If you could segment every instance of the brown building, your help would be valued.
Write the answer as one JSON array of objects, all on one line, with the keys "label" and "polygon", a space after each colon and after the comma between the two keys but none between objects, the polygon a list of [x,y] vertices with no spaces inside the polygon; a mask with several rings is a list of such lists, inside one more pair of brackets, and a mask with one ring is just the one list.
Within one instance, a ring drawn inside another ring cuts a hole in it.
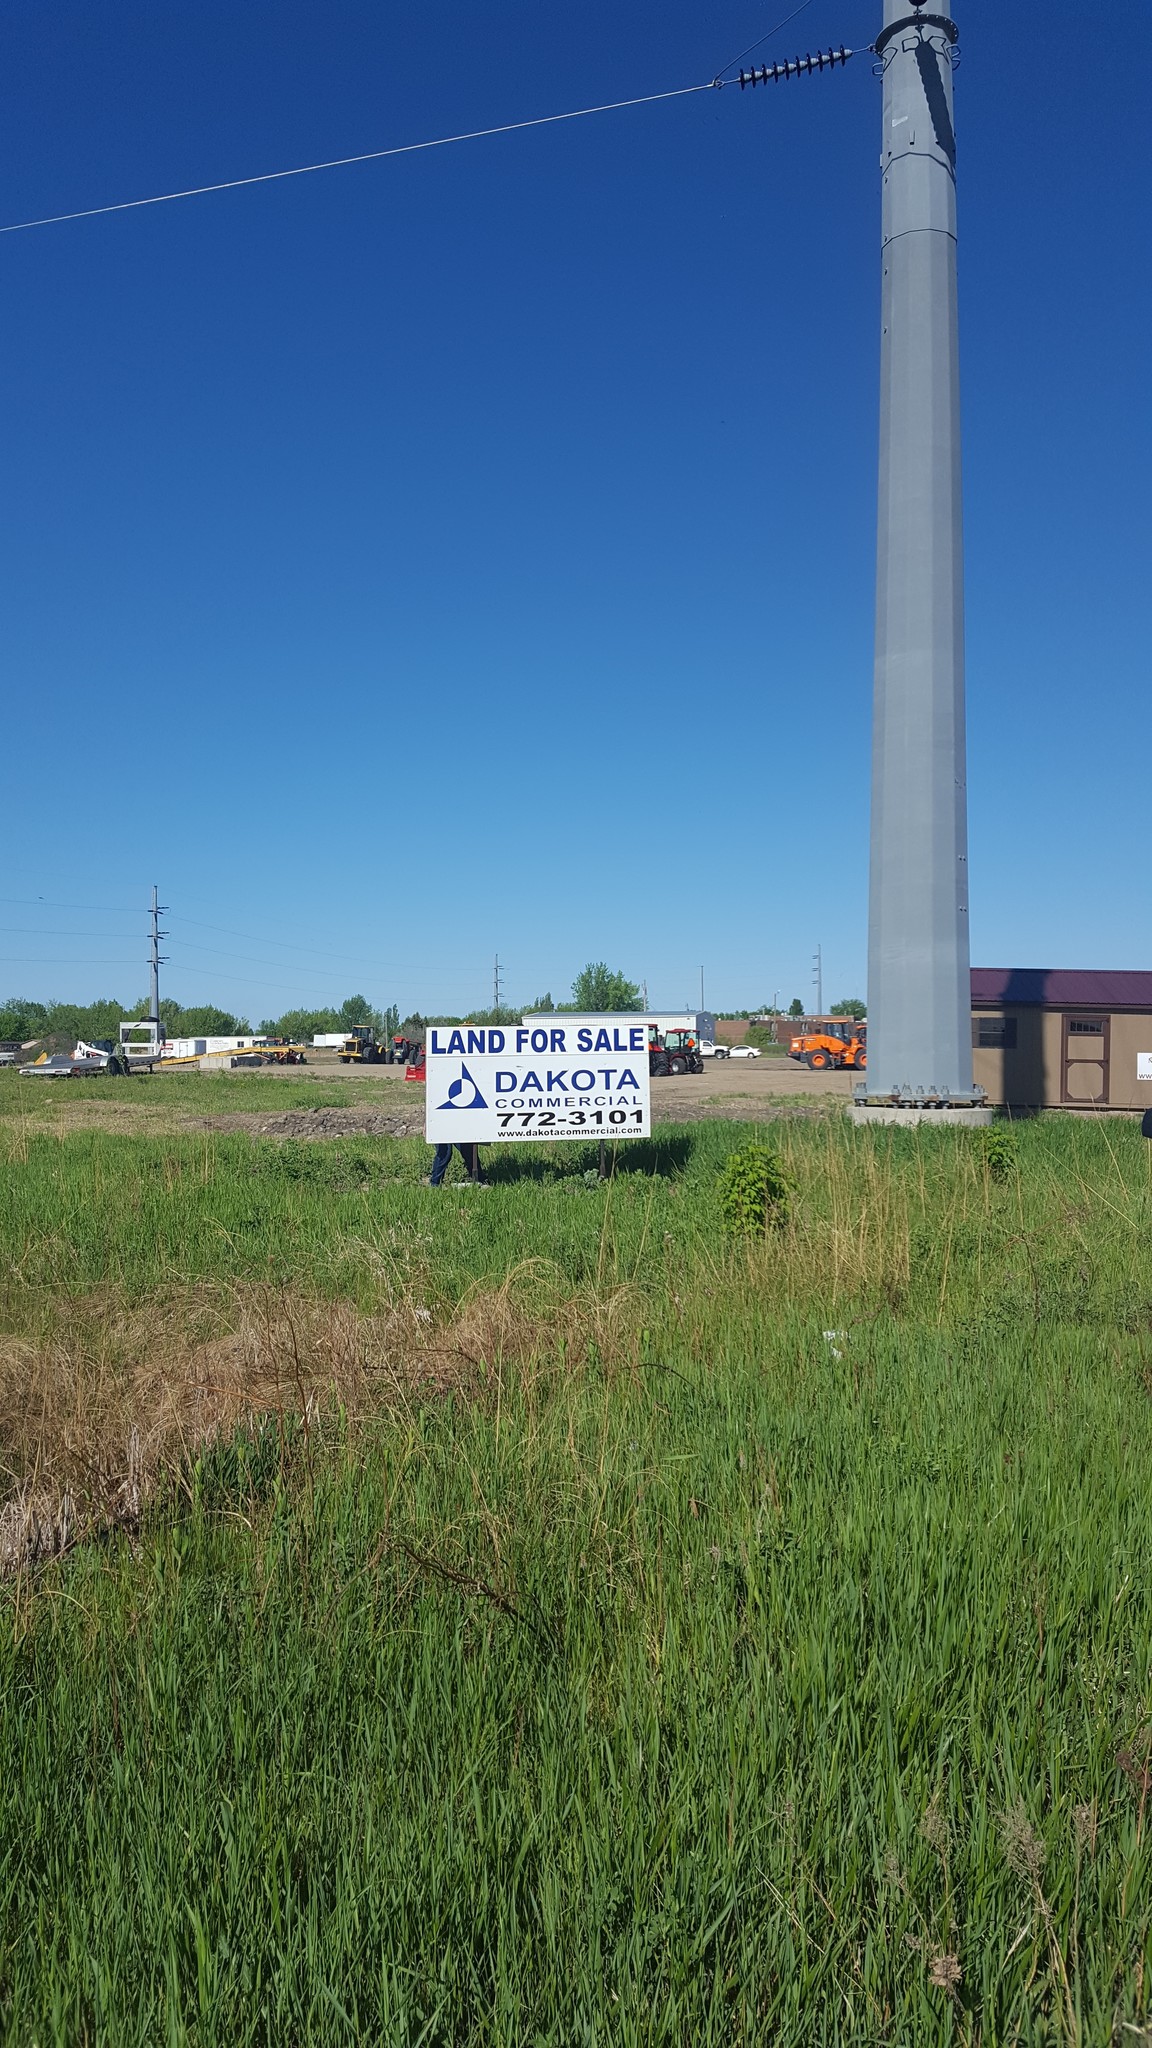
[{"label": "brown building", "polygon": [[972,969],[972,1017],[975,1081],[984,1087],[989,1103],[1021,1110],[1049,1108],[1146,1110],[1152,1106],[1152,972],[1015,969]]}]

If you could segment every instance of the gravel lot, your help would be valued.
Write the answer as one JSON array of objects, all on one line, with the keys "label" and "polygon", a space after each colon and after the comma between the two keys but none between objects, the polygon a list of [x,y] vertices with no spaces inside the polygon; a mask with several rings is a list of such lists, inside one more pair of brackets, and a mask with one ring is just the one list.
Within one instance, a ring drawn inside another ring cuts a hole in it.
[{"label": "gravel lot", "polygon": [[[250,1074],[261,1082],[259,1110],[235,1108],[245,1078],[238,1072],[228,1076],[227,1109],[206,1113],[203,1093],[194,1110],[168,1085],[175,1076],[159,1072],[143,1081],[111,1082],[97,1092],[77,1095],[68,1081],[39,1084],[33,1099],[24,1101],[18,1115],[21,1133],[101,1130],[139,1136],[190,1131],[242,1131],[269,1137],[325,1139],[357,1135],[424,1136],[424,1085],[405,1081],[401,1068],[343,1066],[334,1054],[318,1053],[304,1067],[252,1069]],[[652,1080],[653,1122],[691,1122],[714,1118],[756,1121],[825,1115],[850,1098],[853,1074],[813,1073],[783,1056],[709,1062],[702,1074]],[[269,1107],[267,1083],[292,1082],[298,1094],[315,1084],[324,1097],[314,1108],[294,1101],[281,1112]],[[332,1096],[346,1094],[346,1101],[333,1105]]]},{"label": "gravel lot", "polygon": [[[814,1073],[787,1058],[765,1056],[759,1060],[709,1061],[702,1075],[659,1078],[652,1080],[652,1110],[654,1122],[689,1122],[712,1118],[765,1121],[788,1115],[812,1116],[827,1112],[834,1102],[848,1102],[855,1076],[848,1073]],[[406,1082],[399,1070],[387,1067],[342,1067],[334,1056],[321,1054],[305,1069],[274,1070],[300,1082],[306,1074],[329,1083],[338,1076],[356,1082],[356,1101],[345,1108],[294,1108],[284,1112],[232,1113],[184,1119],[187,1127],[227,1130],[247,1129],[259,1135],[324,1138],[354,1134],[423,1135],[424,1093],[422,1085]]]}]

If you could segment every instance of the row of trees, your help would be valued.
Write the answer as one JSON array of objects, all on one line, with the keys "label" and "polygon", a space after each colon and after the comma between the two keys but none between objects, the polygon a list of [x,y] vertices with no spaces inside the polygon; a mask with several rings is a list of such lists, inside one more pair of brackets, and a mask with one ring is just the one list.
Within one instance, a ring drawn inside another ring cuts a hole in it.
[{"label": "row of trees", "polygon": [[[100,999],[86,1005],[41,1001],[12,996],[0,1004],[0,1040],[32,1042],[91,1040],[117,1037],[120,1021],[147,1018],[150,1009],[147,997],[125,1007],[115,998]],[[382,1038],[399,1030],[399,1012],[395,1005],[376,1010],[363,995],[353,995],[336,1008],[287,1010],[280,1018],[266,1018],[255,1028],[260,1032],[306,1041],[316,1033],[346,1031],[357,1025],[370,1025]],[[214,1005],[185,1006],[169,998],[162,1001],[162,1020],[169,1037],[245,1035],[254,1029],[247,1019]]]},{"label": "row of trees", "polygon": [[[146,1018],[149,1010],[148,998],[142,998],[127,1008],[114,998],[99,999],[86,1005],[57,1002],[44,1003],[30,998],[11,997],[0,1003],[0,1039],[24,1043],[62,1040],[117,1038],[120,1021]],[[164,1022],[172,1036],[243,1034],[252,1029],[246,1020],[213,1005],[186,1007],[173,1003],[164,1005]]]},{"label": "row of trees", "polygon": [[[795,997],[786,1011],[771,1003],[766,1003],[753,1009],[723,1011],[718,1014],[725,1020],[750,1020],[754,1018],[786,1016],[792,1019],[800,1019],[811,1014],[800,998]],[[831,1006],[828,1015],[863,1020],[867,1014],[866,1002],[858,998],[845,998]]]},{"label": "row of trees", "polygon": [[263,1019],[258,1028],[261,1033],[285,1037],[297,1042],[308,1043],[314,1035],[350,1031],[355,1027],[370,1026],[379,1039],[391,1037],[401,1028],[398,1006],[390,1005],[381,1010],[371,1005],[361,993],[348,997],[338,1008],[290,1009],[277,1018]]},{"label": "row of trees", "polygon": [[464,1015],[414,1013],[404,1020],[403,1030],[413,1036],[420,1036],[429,1025],[505,1025],[518,1023],[526,1010],[558,1014],[589,1011],[640,1011],[642,1007],[640,986],[601,962],[587,965],[573,982],[571,1002],[556,1003],[549,991],[521,1009],[511,1006],[498,1006],[475,1010]]},{"label": "row of trees", "polygon": [[[347,997],[338,1007],[287,1010],[279,1017],[261,1019],[258,1031],[307,1043],[314,1035],[370,1026],[384,1040],[403,1028],[407,1035],[420,1036],[429,1024],[505,1024],[518,1022],[522,1012],[510,1006],[477,1010],[463,1017],[411,1014],[401,1022],[398,1007],[375,1008],[362,993]],[[142,1019],[149,1013],[146,997],[127,1008],[111,997],[85,1005],[49,1003],[13,996],[0,1005],[0,1040],[37,1041],[115,1038],[121,1019]],[[599,1011],[632,1012],[642,1009],[640,986],[603,962],[589,963],[574,979],[571,1002],[556,1003],[548,991],[530,1007],[543,1012]],[[243,1034],[253,1029],[246,1019],[213,1005],[187,1006],[166,999],[162,1005],[164,1026],[171,1037]],[[864,1002],[850,997],[832,1006],[831,1015],[860,1018],[866,1014]],[[766,1004],[761,1010],[724,1013],[733,1017],[782,1014]],[[797,1018],[806,1015],[804,1004],[796,997],[786,1014]]]}]

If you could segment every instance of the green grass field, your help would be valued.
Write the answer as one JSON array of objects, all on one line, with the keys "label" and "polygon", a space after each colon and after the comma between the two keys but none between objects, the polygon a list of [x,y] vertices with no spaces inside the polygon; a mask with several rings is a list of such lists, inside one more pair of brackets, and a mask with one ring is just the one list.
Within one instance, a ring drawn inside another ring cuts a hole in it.
[{"label": "green grass field", "polygon": [[[994,1163],[975,1134],[854,1131],[834,1116],[762,1130],[706,1122],[664,1130],[600,1185],[593,1150],[491,1149],[489,1190],[423,1188],[426,1148],[400,1139],[276,1143],[214,1132],[131,1136],[30,1126],[28,1088],[0,1076],[0,1500],[72,1504],[68,1554],[0,1583],[0,2039],[17,2044],[427,2044],[1126,2043],[1152,2039],[1152,1150],[1127,1121],[1039,1120],[1014,1132],[1016,1156]],[[771,1137],[793,1189],[790,1221],[749,1243],[725,1235],[716,1183],[727,1154],[754,1135]],[[253,1078],[188,1082],[251,1108]],[[297,1084],[268,1081],[279,1109]]]}]

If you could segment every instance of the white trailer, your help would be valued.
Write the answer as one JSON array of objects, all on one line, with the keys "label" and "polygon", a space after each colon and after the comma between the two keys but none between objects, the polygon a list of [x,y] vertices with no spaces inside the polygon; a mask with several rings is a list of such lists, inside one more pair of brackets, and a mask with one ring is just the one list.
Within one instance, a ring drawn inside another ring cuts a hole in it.
[{"label": "white trailer", "polygon": [[[586,1024],[596,1027],[617,1025],[624,1015],[631,1021],[642,1021],[661,1036],[670,1031],[688,1032],[694,1035],[699,1043],[715,1044],[716,1018],[714,1013],[696,1009],[671,1012],[646,1011],[642,1012],[577,1013],[567,1011],[560,1013],[565,1023]],[[553,1012],[525,1012],[522,1020],[525,1025],[547,1024]]]}]

